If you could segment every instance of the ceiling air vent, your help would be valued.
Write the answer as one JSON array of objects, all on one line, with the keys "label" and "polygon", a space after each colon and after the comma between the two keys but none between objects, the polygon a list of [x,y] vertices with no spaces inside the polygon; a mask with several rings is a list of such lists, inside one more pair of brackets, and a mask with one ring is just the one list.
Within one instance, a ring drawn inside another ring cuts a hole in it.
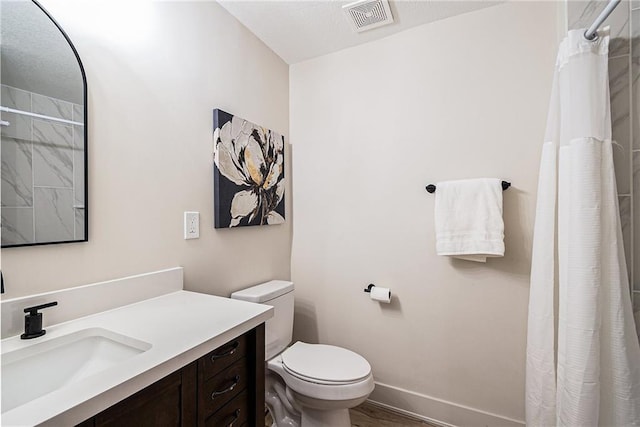
[{"label": "ceiling air vent", "polygon": [[346,14],[349,21],[353,29],[358,32],[361,32],[389,24],[393,22],[393,17],[387,0],[361,0],[343,6],[343,10]]}]

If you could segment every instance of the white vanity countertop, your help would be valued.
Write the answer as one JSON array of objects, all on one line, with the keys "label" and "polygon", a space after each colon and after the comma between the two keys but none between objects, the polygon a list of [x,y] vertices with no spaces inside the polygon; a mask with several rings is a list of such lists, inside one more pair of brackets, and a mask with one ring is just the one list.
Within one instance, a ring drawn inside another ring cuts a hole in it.
[{"label": "white vanity countertop", "polygon": [[88,328],[102,328],[152,344],[150,349],[110,368],[3,413],[1,421],[3,426],[46,425],[56,426],[77,424],[151,384],[240,335],[252,329],[273,316],[273,307],[220,297],[185,291],[178,291],[89,316],[46,327],[47,333],[43,337],[30,340],[22,340],[17,336],[0,341],[4,353],[39,343]]}]

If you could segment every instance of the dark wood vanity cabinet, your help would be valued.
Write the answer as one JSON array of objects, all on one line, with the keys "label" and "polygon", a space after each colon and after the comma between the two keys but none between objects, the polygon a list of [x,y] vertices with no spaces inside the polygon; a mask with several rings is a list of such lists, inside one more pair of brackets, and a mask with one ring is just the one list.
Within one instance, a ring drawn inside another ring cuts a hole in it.
[{"label": "dark wood vanity cabinet", "polygon": [[80,427],[134,426],[141,427],[183,426],[188,427],[202,426],[219,427],[264,427],[264,383],[265,379],[264,350],[264,323],[248,332],[234,339],[181,369],[169,375],[78,425]]}]

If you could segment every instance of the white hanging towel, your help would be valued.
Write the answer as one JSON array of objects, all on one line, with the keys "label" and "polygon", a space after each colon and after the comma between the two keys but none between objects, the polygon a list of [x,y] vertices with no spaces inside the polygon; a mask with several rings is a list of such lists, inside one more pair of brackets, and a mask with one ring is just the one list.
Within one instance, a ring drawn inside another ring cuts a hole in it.
[{"label": "white hanging towel", "polygon": [[437,254],[477,262],[486,262],[487,257],[498,257],[504,255],[504,224],[502,215],[503,205],[501,180],[489,178],[439,182],[436,184],[435,213],[436,246]]}]

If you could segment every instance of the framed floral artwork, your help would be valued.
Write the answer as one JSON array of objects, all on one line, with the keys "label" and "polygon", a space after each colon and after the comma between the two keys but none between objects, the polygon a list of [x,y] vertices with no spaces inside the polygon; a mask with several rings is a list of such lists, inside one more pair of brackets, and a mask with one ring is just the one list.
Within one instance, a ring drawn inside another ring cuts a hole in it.
[{"label": "framed floral artwork", "polygon": [[285,221],[284,141],[284,137],[277,133],[219,109],[213,109],[214,133],[214,228],[225,228],[245,226],[281,224]]}]

